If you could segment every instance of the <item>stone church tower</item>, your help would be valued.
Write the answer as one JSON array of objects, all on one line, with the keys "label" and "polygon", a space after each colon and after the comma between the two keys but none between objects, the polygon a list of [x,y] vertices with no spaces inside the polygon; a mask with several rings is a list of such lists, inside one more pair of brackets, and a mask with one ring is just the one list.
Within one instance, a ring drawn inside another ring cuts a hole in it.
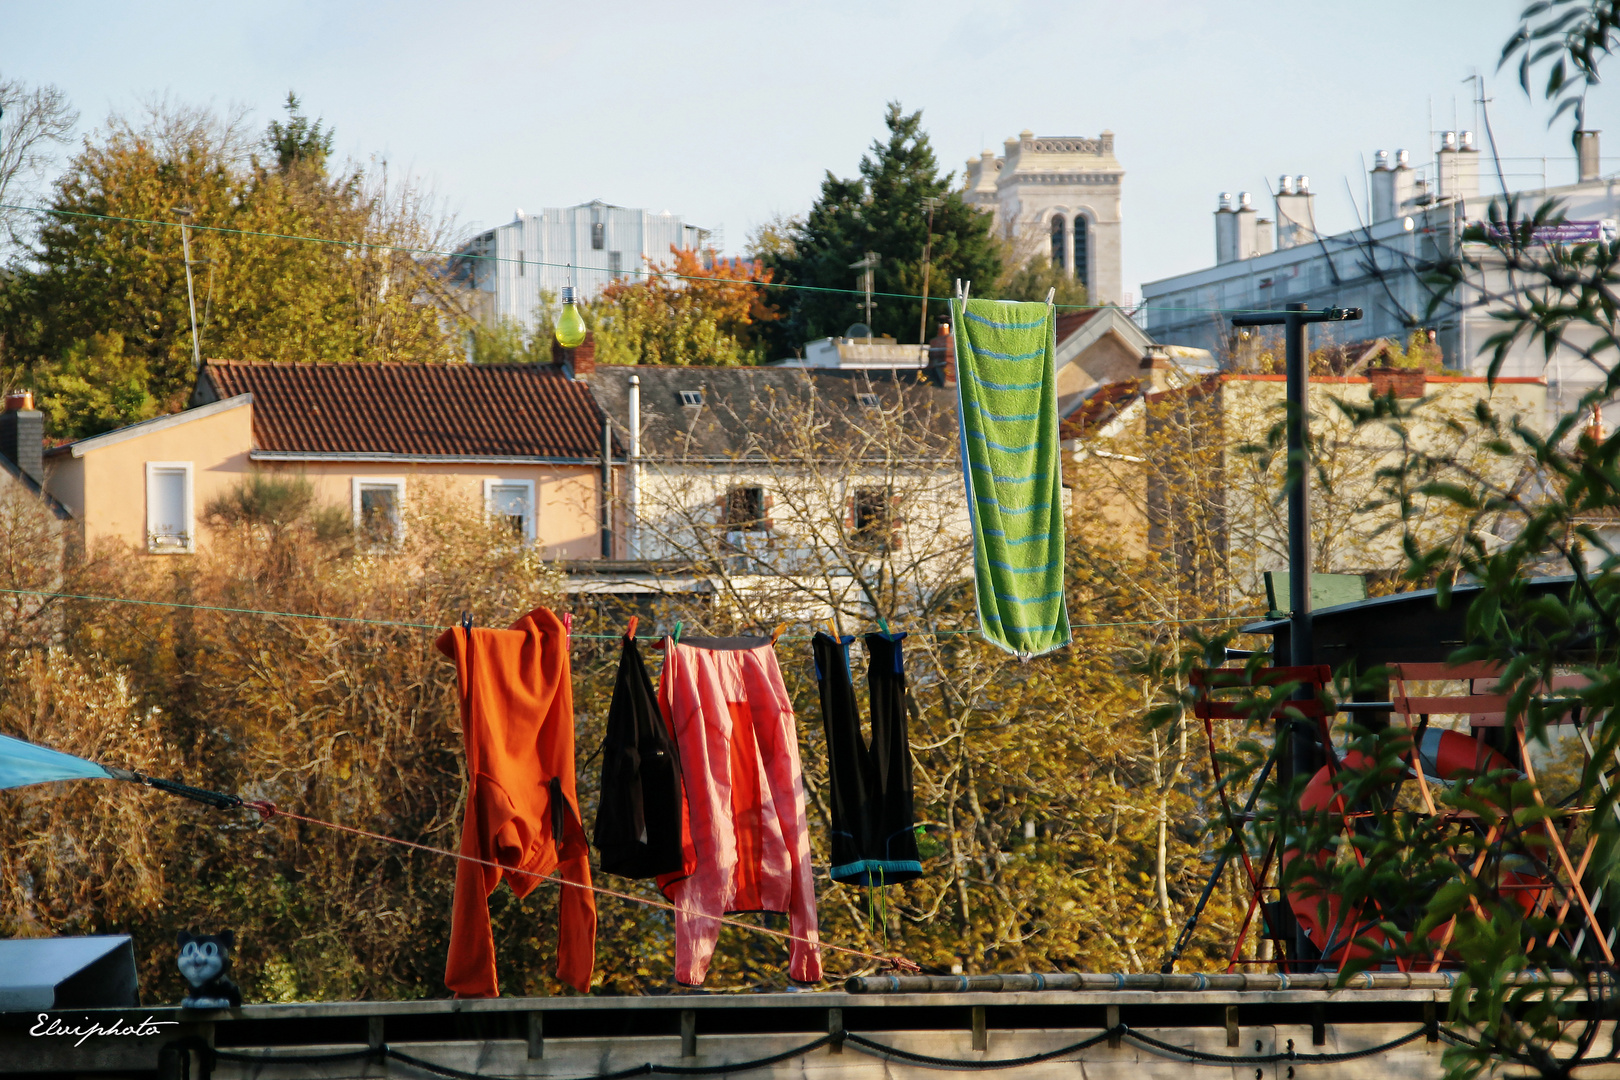
[{"label": "stone church tower", "polygon": [[1048,253],[1054,264],[1086,284],[1091,302],[1120,304],[1123,298],[1120,233],[1121,218],[1120,193],[1123,170],[1114,155],[1112,131],[1104,131],[1098,138],[1038,137],[1026,130],[1004,142],[1004,154],[998,158],[990,148],[967,163],[964,199],[993,213],[998,231],[1013,243],[1016,257],[1026,259],[1040,250]]}]

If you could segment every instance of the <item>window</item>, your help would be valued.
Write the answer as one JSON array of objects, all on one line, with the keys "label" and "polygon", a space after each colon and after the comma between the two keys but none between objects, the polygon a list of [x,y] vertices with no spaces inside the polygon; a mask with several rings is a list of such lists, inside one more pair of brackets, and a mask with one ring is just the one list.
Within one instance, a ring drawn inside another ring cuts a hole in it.
[{"label": "window", "polygon": [[1052,219],[1051,230],[1051,263],[1054,268],[1063,269],[1066,265],[1065,238],[1065,219],[1059,214]]},{"label": "window", "polygon": [[605,247],[605,225],[599,221],[591,223],[591,248],[594,250],[603,250]]},{"label": "window", "polygon": [[622,271],[622,253],[618,251],[613,251],[609,253],[609,270],[612,275],[619,276]]},{"label": "window", "polygon": [[858,550],[882,552],[899,548],[896,530],[899,523],[894,507],[894,498],[887,487],[857,487],[851,496],[849,521],[851,546]]},{"label": "window", "polygon": [[154,553],[183,553],[194,551],[192,467],[191,462],[148,462],[146,466],[146,491],[148,550]]},{"label": "window", "polygon": [[724,525],[727,531],[757,531],[766,529],[766,501],[763,487],[756,486],[734,486],[727,491],[724,503]]},{"label": "window", "polygon": [[403,536],[404,479],[395,478],[357,478],[353,479],[353,510],[355,531],[363,546],[386,547],[396,544]]},{"label": "window", "polygon": [[858,404],[862,407],[870,409],[877,408],[879,404],[878,398],[875,393],[857,393],[855,396]]},{"label": "window", "polygon": [[682,406],[702,406],[705,400],[703,391],[699,390],[682,390],[678,391],[680,402]]},{"label": "window", "polygon": [[525,276],[526,264],[526,258],[524,252],[519,252],[518,269],[518,276]]},{"label": "window", "polygon": [[1073,238],[1074,264],[1074,277],[1090,291],[1089,256],[1089,224],[1084,216],[1077,214],[1074,218]]},{"label": "window", "polygon": [[537,533],[537,519],[534,480],[485,479],[484,486],[486,511],[492,523],[509,530],[520,543],[534,543]]}]

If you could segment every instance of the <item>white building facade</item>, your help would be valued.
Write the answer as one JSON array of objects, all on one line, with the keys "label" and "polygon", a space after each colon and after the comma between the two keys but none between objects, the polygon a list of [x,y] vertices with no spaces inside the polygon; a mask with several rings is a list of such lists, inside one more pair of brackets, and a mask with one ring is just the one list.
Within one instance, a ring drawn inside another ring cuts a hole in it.
[{"label": "white building facade", "polygon": [[964,199],[993,213],[998,231],[1013,243],[1016,256],[1023,259],[1043,251],[1054,264],[1086,285],[1091,303],[1117,304],[1123,301],[1121,258],[1121,186],[1124,171],[1114,153],[1114,133],[1106,130],[1097,137],[1038,137],[1028,130],[1006,140],[1001,157],[989,148],[966,164]]},{"label": "white building facade", "polygon": [[[1403,342],[1415,330],[1432,331],[1449,367],[1473,374],[1485,374],[1491,359],[1480,346],[1503,327],[1492,315],[1503,303],[1483,298],[1510,294],[1514,287],[1492,264],[1486,247],[1462,242],[1466,227],[1486,220],[1499,195],[1480,194],[1481,154],[1467,132],[1444,132],[1432,160],[1415,168],[1406,151],[1378,151],[1369,177],[1370,221],[1352,230],[1328,236],[1316,230],[1313,195],[1307,177],[1282,176],[1270,219],[1260,217],[1248,193],[1222,193],[1215,214],[1216,262],[1208,268],[1144,284],[1141,320],[1155,341],[1208,348],[1219,358],[1231,348],[1232,315],[1244,310],[1279,310],[1299,301],[1312,308],[1359,307],[1365,313],[1361,321],[1318,325],[1311,330],[1312,344],[1386,337]],[[1520,214],[1528,214],[1547,197],[1560,200],[1575,237],[1612,238],[1615,218],[1620,218],[1620,179],[1603,177],[1598,167],[1596,132],[1583,133],[1577,183],[1520,193]],[[1547,360],[1539,347],[1520,346],[1509,353],[1500,374],[1512,377],[1546,377],[1548,416],[1561,415],[1605,374],[1567,349]],[[1438,287],[1425,278],[1437,265],[1460,256],[1483,263],[1468,273],[1466,285],[1436,302]]]},{"label": "white building facade", "polygon": [[672,247],[699,251],[708,247],[712,231],[685,222],[679,215],[614,206],[598,200],[572,207],[547,209],[531,215],[518,209],[512,222],[489,229],[462,245],[452,263],[452,278],[474,293],[472,308],[481,322],[490,327],[509,320],[529,331],[536,329],[543,292],[558,296],[565,285],[573,284],[582,299],[591,299],[612,280],[641,275],[651,262],[668,262]]}]

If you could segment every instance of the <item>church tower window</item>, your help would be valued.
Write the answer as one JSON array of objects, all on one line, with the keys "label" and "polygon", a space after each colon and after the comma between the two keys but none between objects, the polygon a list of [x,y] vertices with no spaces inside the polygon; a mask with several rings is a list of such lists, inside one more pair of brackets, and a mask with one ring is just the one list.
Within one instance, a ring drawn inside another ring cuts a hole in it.
[{"label": "church tower window", "polygon": [[1074,260],[1074,276],[1088,291],[1088,300],[1091,287],[1088,242],[1089,229],[1087,219],[1077,213],[1074,218],[1074,236],[1073,240]]},{"label": "church tower window", "polygon": [[1053,217],[1051,225],[1051,263],[1053,267],[1061,270],[1066,267],[1065,248],[1065,220],[1061,214]]}]

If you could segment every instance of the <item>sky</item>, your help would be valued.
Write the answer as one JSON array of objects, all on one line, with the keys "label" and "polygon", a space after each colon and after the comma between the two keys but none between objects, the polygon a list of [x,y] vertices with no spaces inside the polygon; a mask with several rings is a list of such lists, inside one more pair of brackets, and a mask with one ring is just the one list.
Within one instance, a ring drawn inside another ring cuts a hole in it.
[{"label": "sky", "polygon": [[[1472,73],[1485,74],[1489,118],[1511,187],[1540,187],[1544,157],[1552,183],[1574,179],[1567,120],[1548,130],[1549,109],[1494,66],[1524,0],[1298,0],[997,2],[646,3],[582,4],[392,0],[388,4],[293,0],[264,4],[0,1],[0,77],[59,85],[82,112],[80,135],[152,98],[252,109],[257,126],[275,118],[289,89],[336,130],[338,154],[409,171],[432,188],[467,230],[511,220],[513,213],[595,200],[680,214],[691,223],[722,229],[726,250],[739,251],[760,223],[809,208],[827,171],[850,177],[882,128],[886,102],[920,110],[943,169],[960,172],[967,158],[1027,128],[1043,136],[1089,136],[1112,129],[1123,168],[1124,289],[1212,264],[1217,194],[1249,189],[1264,213],[1279,174],[1309,174],[1325,232],[1354,227],[1365,208],[1365,170],[1377,149],[1405,148],[1424,161],[1440,129],[1477,128]],[[1620,170],[1620,96],[1601,86],[1588,106],[1588,126],[1611,131],[1605,171]]]}]

